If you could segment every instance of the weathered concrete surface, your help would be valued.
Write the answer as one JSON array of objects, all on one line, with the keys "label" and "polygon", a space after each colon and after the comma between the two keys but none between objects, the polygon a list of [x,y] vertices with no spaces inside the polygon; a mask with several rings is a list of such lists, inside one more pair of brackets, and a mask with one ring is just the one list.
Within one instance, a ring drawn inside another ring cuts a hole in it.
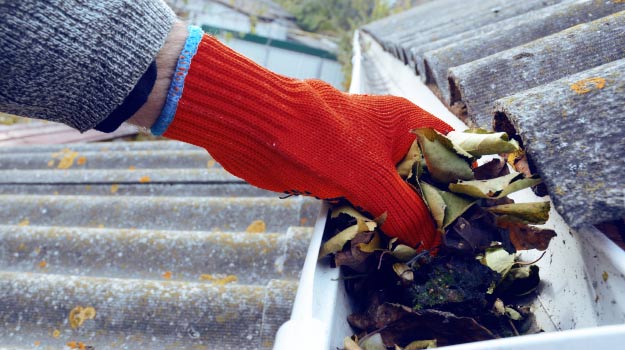
[{"label": "weathered concrete surface", "polygon": [[[514,131],[521,137],[525,148],[544,180],[557,210],[572,227],[625,217],[625,117],[625,58],[593,69],[572,75],[548,84],[507,97],[496,102],[495,128],[499,130]],[[598,28],[606,28],[603,24],[597,23]]]},{"label": "weathered concrete surface", "polygon": [[435,84],[440,91],[443,102],[449,105],[451,100],[448,78],[448,72],[449,68],[464,64],[558,32],[573,26],[600,18],[615,12],[625,10],[625,2],[618,3],[608,0],[599,1],[593,0],[580,0],[571,2],[566,2],[527,13],[468,31],[412,49],[418,71],[427,83]]},{"label": "weathered concrete surface", "polygon": [[545,84],[572,74],[616,60],[623,57],[625,44],[625,10],[588,23],[582,24],[526,44],[459,66],[450,68],[450,77],[451,105],[457,102],[466,105],[468,115],[465,122],[476,126],[491,128],[492,104],[496,100],[530,88]]}]

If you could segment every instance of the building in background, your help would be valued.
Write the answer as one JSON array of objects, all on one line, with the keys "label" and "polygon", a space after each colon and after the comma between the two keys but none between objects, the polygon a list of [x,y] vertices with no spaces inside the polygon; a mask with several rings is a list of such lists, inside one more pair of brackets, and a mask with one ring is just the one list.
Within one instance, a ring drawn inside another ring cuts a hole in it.
[{"label": "building in background", "polygon": [[214,34],[235,50],[250,58],[259,64],[277,73],[296,78],[320,78],[338,88],[342,88],[343,75],[341,71],[341,66],[337,60],[337,44],[324,36],[302,31],[295,23],[295,17],[275,2],[268,0],[167,0],[168,4],[173,8],[180,17],[192,24],[201,26],[205,32]]}]

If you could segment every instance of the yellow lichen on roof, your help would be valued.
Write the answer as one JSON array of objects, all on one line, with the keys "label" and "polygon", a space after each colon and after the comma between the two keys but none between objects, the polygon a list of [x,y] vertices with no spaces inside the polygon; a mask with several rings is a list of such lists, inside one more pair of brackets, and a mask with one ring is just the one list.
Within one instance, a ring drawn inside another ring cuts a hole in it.
[{"label": "yellow lichen on roof", "polygon": [[599,77],[591,77],[593,78],[588,78],[580,80],[572,84],[571,85],[571,90],[578,94],[585,94],[590,92],[594,90],[599,90],[604,88],[606,83],[606,79]]},{"label": "yellow lichen on roof", "polygon": [[117,184],[112,184],[110,190],[111,193],[113,194],[117,193],[118,189],[119,189],[119,185]]},{"label": "yellow lichen on roof", "polygon": [[209,274],[203,274],[201,275],[200,276],[200,280],[211,282],[214,284],[219,286],[223,286],[230,283],[236,282],[239,278],[235,275],[227,275],[223,277],[218,276]]},{"label": "yellow lichen on roof", "polygon": [[266,223],[262,220],[255,220],[246,228],[246,232],[251,233],[262,233],[266,231]]},{"label": "yellow lichen on roof", "polygon": [[89,306],[89,307],[77,306],[71,310],[68,317],[69,323],[72,329],[76,329],[80,327],[87,320],[93,319],[96,315],[96,312],[94,308]]},{"label": "yellow lichen on roof", "polygon": [[[59,160],[57,167],[59,169],[68,169],[72,167],[76,158],[79,156],[79,153],[72,150],[68,148],[66,148],[58,152],[52,153],[52,160],[48,161],[48,166],[53,166],[55,160]],[[86,157],[85,160],[86,162]]]}]

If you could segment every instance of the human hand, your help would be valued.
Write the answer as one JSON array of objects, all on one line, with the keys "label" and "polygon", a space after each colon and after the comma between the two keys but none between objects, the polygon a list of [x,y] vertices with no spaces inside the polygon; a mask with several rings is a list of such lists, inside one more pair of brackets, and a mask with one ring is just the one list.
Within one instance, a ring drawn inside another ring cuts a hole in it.
[{"label": "human hand", "polygon": [[428,127],[444,133],[453,130],[450,126],[405,99],[391,96],[352,95],[338,91],[328,84],[318,80],[298,80],[275,74],[233,51],[211,36],[204,35],[191,62],[174,118],[163,135],[203,147],[231,173],[258,187],[279,192],[312,196],[323,199],[346,199],[356,207],[375,217],[387,212],[387,218],[381,228],[387,234],[398,238],[408,245],[429,249],[441,242],[427,207],[410,186],[398,174],[394,166],[404,157],[415,137],[409,130]]}]

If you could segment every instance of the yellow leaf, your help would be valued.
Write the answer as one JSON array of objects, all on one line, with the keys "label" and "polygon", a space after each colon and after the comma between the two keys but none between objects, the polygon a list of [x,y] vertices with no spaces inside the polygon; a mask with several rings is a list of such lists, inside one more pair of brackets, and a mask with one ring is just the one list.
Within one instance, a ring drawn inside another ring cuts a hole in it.
[{"label": "yellow leaf", "polygon": [[378,233],[374,233],[372,239],[368,242],[370,243],[361,243],[356,246],[363,252],[367,253],[371,253],[380,248],[381,246],[381,241]]},{"label": "yellow leaf", "polygon": [[373,231],[378,225],[373,221],[366,221],[357,217],[357,224],[351,226],[340,232],[336,235],[323,244],[320,253],[319,258],[322,258],[329,254],[338,252],[342,249],[346,242],[347,242],[354,238],[358,233],[365,232]]},{"label": "yellow leaf", "polygon": [[399,260],[403,262],[407,262],[413,258],[417,255],[417,251],[413,248],[406,245],[400,244],[392,250],[391,255]]},{"label": "yellow leaf", "polygon": [[334,218],[338,217],[341,213],[346,214],[356,219],[366,220],[370,219],[366,217],[357,211],[357,210],[350,206],[342,206],[332,210],[332,212],[331,217]]},{"label": "yellow leaf", "polygon": [[349,337],[345,337],[347,338],[344,338],[344,350],[363,350],[358,344],[358,343]]},{"label": "yellow leaf", "polygon": [[407,178],[411,172],[414,163],[420,160],[422,156],[416,139],[411,146],[408,152],[404,158],[396,167],[397,171],[402,178]]}]

